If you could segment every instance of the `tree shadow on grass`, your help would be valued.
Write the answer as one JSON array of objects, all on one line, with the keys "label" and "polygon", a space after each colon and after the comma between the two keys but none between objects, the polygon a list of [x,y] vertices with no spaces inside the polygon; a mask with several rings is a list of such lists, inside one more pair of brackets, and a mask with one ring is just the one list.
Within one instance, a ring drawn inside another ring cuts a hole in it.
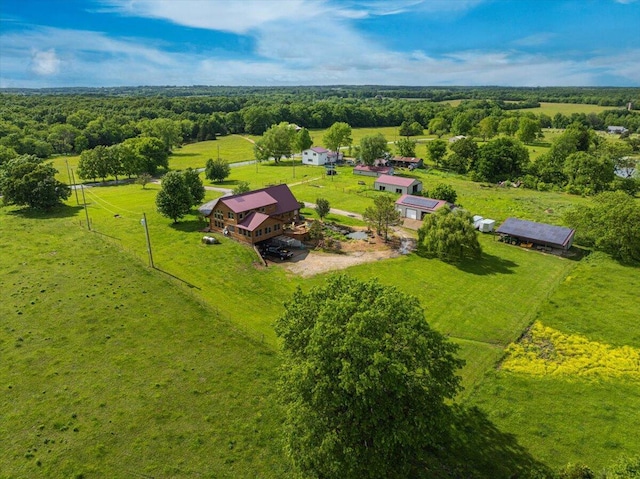
[{"label": "tree shadow on grass", "polygon": [[190,233],[191,232],[198,232],[204,230],[209,224],[200,220],[191,220],[189,221],[180,221],[177,223],[171,223],[170,227],[178,231]]},{"label": "tree shadow on grass", "polygon": [[456,267],[462,271],[473,274],[478,275],[507,274],[514,274],[514,268],[519,265],[513,261],[489,254],[483,252],[480,259],[467,259],[458,263],[454,263]]},{"label": "tree shadow on grass", "polygon": [[429,466],[433,478],[508,478],[551,477],[551,470],[544,464],[532,457],[530,453],[518,443],[516,438],[513,434],[502,432],[488,418],[485,413],[476,407],[467,408],[455,407],[453,411],[453,421],[446,446],[436,453],[434,464]]},{"label": "tree shadow on grass", "polygon": [[78,216],[83,211],[83,206],[59,205],[48,210],[44,210],[27,207],[10,211],[6,214],[29,219],[42,219],[65,218]]}]

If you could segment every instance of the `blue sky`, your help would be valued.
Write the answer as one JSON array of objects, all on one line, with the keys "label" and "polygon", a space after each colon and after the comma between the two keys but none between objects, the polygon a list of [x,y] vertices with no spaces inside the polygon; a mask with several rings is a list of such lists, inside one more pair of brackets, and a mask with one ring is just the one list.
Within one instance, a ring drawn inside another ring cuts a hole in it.
[{"label": "blue sky", "polygon": [[0,0],[0,87],[126,86],[137,85],[328,85],[337,84],[560,86],[640,86],[640,0],[183,0]]}]

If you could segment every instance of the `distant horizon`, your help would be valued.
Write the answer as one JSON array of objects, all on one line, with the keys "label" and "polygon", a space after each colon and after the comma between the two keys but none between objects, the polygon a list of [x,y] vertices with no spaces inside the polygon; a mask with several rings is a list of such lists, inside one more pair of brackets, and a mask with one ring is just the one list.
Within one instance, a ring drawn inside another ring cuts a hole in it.
[{"label": "distant horizon", "polygon": [[179,0],[173,1],[141,0],[26,0],[4,2],[0,14],[0,89],[99,88],[170,86],[286,87],[348,85],[361,86],[453,87],[462,85],[523,88],[550,87],[640,87],[640,42],[634,25],[640,25],[640,0],[369,0]]}]

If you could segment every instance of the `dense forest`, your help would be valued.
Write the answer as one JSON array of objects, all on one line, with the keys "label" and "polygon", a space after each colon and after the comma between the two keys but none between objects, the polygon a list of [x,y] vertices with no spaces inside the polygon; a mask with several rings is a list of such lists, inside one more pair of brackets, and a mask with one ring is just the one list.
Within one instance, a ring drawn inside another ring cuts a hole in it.
[{"label": "dense forest", "polygon": [[[487,88],[349,87],[263,87],[195,87],[155,87],[82,89],[2,90],[0,116],[0,157],[5,159],[12,154],[32,154],[42,158],[55,154],[79,153],[100,145],[107,146],[114,145],[144,133],[144,123],[155,119],[170,119],[179,125],[182,142],[209,140],[230,133],[262,134],[269,126],[283,121],[309,128],[326,128],[336,122],[345,122],[354,127],[400,126],[404,122],[420,124],[425,129],[436,124],[438,133],[469,134],[485,118],[490,117],[498,121],[511,116],[526,116],[539,121],[541,127],[564,128],[575,121],[595,130],[603,130],[609,125],[621,125],[633,132],[640,132],[640,116],[626,107],[638,108],[640,104],[640,88]],[[535,111],[540,101],[572,102],[611,105],[613,109],[597,114],[557,114],[552,118]],[[458,99],[463,101],[454,107],[442,102]],[[527,107],[525,112],[512,110]]]}]

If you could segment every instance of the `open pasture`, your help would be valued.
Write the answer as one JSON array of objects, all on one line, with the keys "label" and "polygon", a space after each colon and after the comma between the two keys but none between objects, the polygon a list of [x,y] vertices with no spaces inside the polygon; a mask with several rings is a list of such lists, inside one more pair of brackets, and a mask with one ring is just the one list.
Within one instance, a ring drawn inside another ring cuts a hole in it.
[{"label": "open pasture", "polygon": [[[630,347],[629,354],[640,351],[637,292],[640,285],[640,269],[622,266],[600,254],[594,253],[579,264],[564,280],[536,314],[536,320],[569,336],[579,335],[589,341],[578,344],[585,349],[582,370],[568,376],[559,374],[543,375],[524,372],[515,373],[499,369],[489,374],[472,395],[471,401],[489,412],[491,419],[504,430],[512,432],[533,454],[554,467],[570,461],[585,463],[597,471],[621,455],[637,455],[640,450],[640,418],[637,413],[640,408],[640,383],[637,379],[640,370],[619,376],[617,368],[623,356],[606,358],[601,355],[602,346],[613,348]],[[541,356],[545,361],[562,361],[561,357],[556,358],[553,354]],[[556,344],[556,350],[566,345]]]},{"label": "open pasture", "polygon": [[[2,460],[26,472],[42,467],[49,475],[117,471],[121,463],[131,464],[137,473],[178,477],[196,474],[202,462],[215,458],[209,471],[220,477],[286,477],[277,439],[279,414],[273,400],[276,339],[271,326],[297,285],[305,289],[324,282],[326,275],[303,279],[277,266],[263,267],[252,249],[221,237],[221,245],[203,245],[200,241],[205,223],[190,215],[175,225],[154,210],[159,184],[87,188],[85,192],[94,234],[80,228],[85,216],[72,197],[62,217],[32,218],[4,209],[0,230],[13,241],[2,246],[2,286],[12,299],[0,306],[3,315],[13,315],[11,327],[2,331],[0,347],[18,367],[0,369],[1,382],[12,386],[10,394],[23,394],[1,404],[8,420],[2,435],[7,437],[13,429],[26,431]],[[527,326],[558,306],[554,299],[570,283],[594,298],[583,305],[599,315],[590,317],[577,308],[568,310],[578,323],[570,332],[592,332],[594,339],[622,345],[631,324],[623,321],[615,334],[607,337],[607,325],[587,329],[604,315],[608,302],[597,293],[602,282],[622,289],[629,276],[622,275],[619,284],[607,280],[622,271],[615,263],[582,263],[499,243],[491,236],[482,235],[483,259],[452,265],[411,255],[349,267],[348,272],[363,279],[375,277],[421,299],[429,323],[460,346],[460,356],[468,361],[461,374],[465,388],[459,400],[479,405],[500,428],[511,432],[539,458],[554,466],[589,456],[590,448],[617,453],[634,446],[623,436],[623,422],[633,421],[631,408],[640,404],[616,406],[613,400],[596,407],[610,390],[585,387],[581,381],[533,378],[493,369],[508,344],[516,340]],[[443,181],[458,190],[459,202],[473,213],[500,220],[514,216],[560,224],[563,209],[589,200],[567,194],[481,186],[454,175],[430,171],[411,172],[424,181],[426,190]],[[335,208],[362,213],[378,192],[372,191],[373,178],[355,176],[346,166],[334,177],[322,176],[324,167],[296,167],[296,181],[308,171],[309,182],[291,187],[298,200],[314,202],[319,197],[327,198]],[[561,404],[564,390],[571,397],[586,396],[583,411],[593,407],[603,418],[582,425],[569,403],[552,410],[550,394]],[[141,218],[143,211],[147,216],[156,271],[144,267],[148,260]],[[46,351],[44,365],[23,348],[37,336],[40,344],[58,349]],[[268,183],[281,171],[293,173],[292,165],[264,164],[257,167]],[[231,181],[255,178],[256,165],[233,167]],[[597,436],[602,426],[614,438],[579,447],[586,435]],[[627,294],[617,298],[624,312],[634,311],[634,298]],[[638,393],[628,384],[612,397]],[[572,413],[566,427],[551,420]],[[131,331],[121,317],[137,319]],[[537,407],[545,408],[545,419],[537,421]],[[13,405],[25,403],[31,410],[28,414]],[[592,466],[607,463],[602,452]],[[576,292],[561,300],[571,306]],[[58,363],[54,359],[61,348],[67,348]],[[190,451],[179,459],[174,455],[186,448]],[[220,194],[207,190],[207,201]],[[599,268],[604,268],[603,281],[597,281]],[[544,320],[545,324],[561,329],[553,320]],[[72,452],[63,457],[61,443]],[[529,421],[519,433],[524,414]],[[558,315],[558,323],[566,324],[566,316]],[[48,337],[63,341],[48,345]],[[202,374],[190,376],[190,366]],[[121,384],[114,393],[108,384]],[[97,444],[84,452],[84,443]],[[69,379],[81,375],[74,387]],[[138,456],[129,462],[130,449]],[[124,401],[133,394],[134,404]],[[122,422],[131,415],[132,425]]]},{"label": "open pasture", "polygon": [[[274,394],[276,356],[272,348],[247,337],[215,308],[177,285],[175,280],[159,271],[147,269],[139,258],[78,226],[82,210],[69,206],[52,217],[33,216],[10,209],[0,209],[0,286],[2,290],[0,342],[0,468],[2,477],[94,478],[101,477],[287,477],[287,469],[277,438],[281,415]],[[137,217],[130,229],[142,232]]]}]

